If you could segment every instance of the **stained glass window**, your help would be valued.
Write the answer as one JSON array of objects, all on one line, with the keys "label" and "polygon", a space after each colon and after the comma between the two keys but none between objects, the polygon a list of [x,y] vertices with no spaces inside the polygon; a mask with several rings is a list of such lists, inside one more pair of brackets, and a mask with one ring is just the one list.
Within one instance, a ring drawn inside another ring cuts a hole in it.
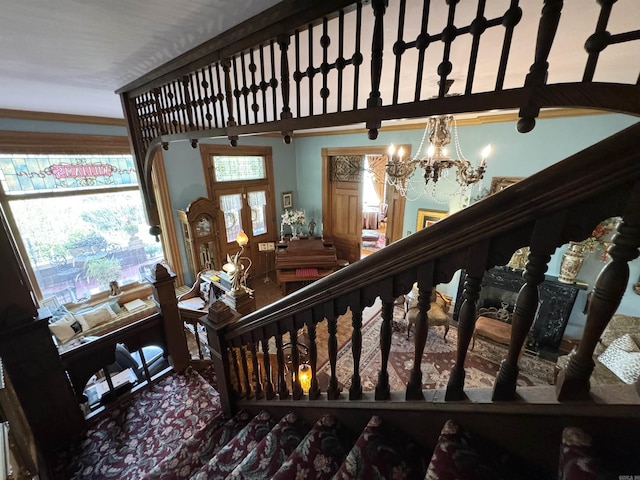
[{"label": "stained glass window", "polygon": [[213,164],[215,181],[219,182],[249,180],[262,179],[266,178],[266,174],[264,157],[260,156],[213,156]]}]

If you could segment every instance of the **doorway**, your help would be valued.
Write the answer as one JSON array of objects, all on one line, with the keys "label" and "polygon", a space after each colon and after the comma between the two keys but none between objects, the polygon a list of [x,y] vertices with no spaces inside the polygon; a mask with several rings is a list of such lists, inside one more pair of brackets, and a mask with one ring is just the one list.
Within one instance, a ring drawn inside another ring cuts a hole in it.
[{"label": "doorway", "polygon": [[[325,236],[332,238],[339,258],[347,259],[351,264],[361,258],[363,246],[363,226],[366,226],[363,206],[364,188],[362,179],[364,170],[364,156],[379,157],[382,167],[386,162],[387,146],[369,146],[367,147],[343,147],[322,149],[323,213],[323,223]],[[394,188],[387,188],[384,195],[387,212],[385,226],[385,237],[384,244],[387,245],[401,238],[404,218],[405,199]],[[403,145],[404,150],[410,154],[410,145]]]},{"label": "doorway", "polygon": [[236,240],[239,233],[244,231],[248,240],[242,254],[243,262],[249,278],[266,275],[268,267],[274,262],[264,254],[261,244],[276,241],[277,235],[273,189],[273,179],[270,147],[232,147],[221,145],[202,145],[201,152],[207,178],[207,187],[209,198],[213,201],[217,222],[216,265],[224,265],[227,261],[227,256],[233,256],[241,249]]}]

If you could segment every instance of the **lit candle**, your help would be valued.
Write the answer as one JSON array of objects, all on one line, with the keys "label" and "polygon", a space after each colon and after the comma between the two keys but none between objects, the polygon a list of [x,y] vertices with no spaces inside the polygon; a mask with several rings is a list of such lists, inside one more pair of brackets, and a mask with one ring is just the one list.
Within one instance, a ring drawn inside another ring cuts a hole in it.
[{"label": "lit candle", "polygon": [[402,159],[404,152],[402,147],[400,147],[398,151],[399,160],[403,160]]},{"label": "lit candle", "polygon": [[392,144],[391,143],[388,149],[388,153],[390,158],[392,159],[395,153],[395,146]]},{"label": "lit candle", "polygon": [[490,155],[491,151],[491,144],[489,144],[482,150],[481,155],[481,159],[480,166],[484,167],[485,165],[486,167],[486,160],[489,155]]},{"label": "lit candle", "polygon": [[302,390],[306,393],[310,390],[312,375],[312,369],[308,364],[304,363],[299,365],[298,372],[298,379],[300,383]]}]

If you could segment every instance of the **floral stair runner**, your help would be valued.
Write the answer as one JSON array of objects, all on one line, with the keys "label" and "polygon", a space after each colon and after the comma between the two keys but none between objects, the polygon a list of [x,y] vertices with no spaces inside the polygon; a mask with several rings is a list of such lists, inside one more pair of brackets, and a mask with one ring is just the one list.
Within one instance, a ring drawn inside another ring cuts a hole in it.
[{"label": "floral stair runner", "polygon": [[[552,475],[533,470],[481,438],[475,438],[451,421],[445,424],[433,452],[425,450],[406,435],[376,415],[372,417],[359,436],[343,426],[331,415],[325,414],[312,427],[292,412],[278,420],[264,410],[253,418],[244,410],[227,420],[221,415],[217,392],[194,370],[189,369],[183,374],[173,374],[111,412],[92,427],[75,449],[59,453],[55,479],[142,479],[146,480],[257,479],[360,479],[379,478],[472,480],[477,479],[551,479]],[[561,479],[594,478],[588,435],[574,430],[562,437],[559,473]]]}]

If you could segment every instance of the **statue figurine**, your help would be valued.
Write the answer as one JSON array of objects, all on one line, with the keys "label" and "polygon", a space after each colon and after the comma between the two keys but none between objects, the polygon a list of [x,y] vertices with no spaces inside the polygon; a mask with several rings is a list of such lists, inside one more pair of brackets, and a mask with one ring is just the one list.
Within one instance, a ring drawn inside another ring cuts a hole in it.
[{"label": "statue figurine", "polygon": [[309,224],[309,237],[313,237],[316,225],[316,224],[313,218]]},{"label": "statue figurine", "polygon": [[110,295],[111,297],[116,296],[121,294],[121,290],[119,286],[117,281],[112,281],[109,283],[110,291]]}]

